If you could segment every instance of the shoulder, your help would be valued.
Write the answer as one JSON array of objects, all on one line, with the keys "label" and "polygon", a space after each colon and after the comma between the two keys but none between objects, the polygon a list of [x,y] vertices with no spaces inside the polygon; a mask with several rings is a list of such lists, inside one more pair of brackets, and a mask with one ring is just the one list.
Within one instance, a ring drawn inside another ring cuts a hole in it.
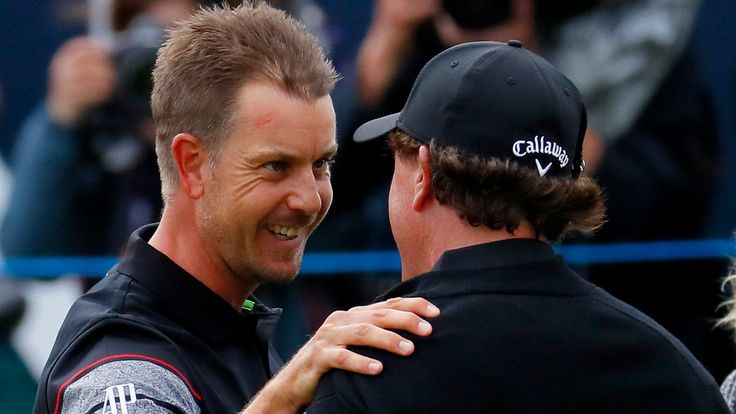
[{"label": "shoulder", "polygon": [[360,393],[356,392],[353,388],[355,384],[345,381],[349,379],[340,375],[341,371],[332,370],[325,374],[321,379],[312,402],[306,411],[306,414],[326,414],[367,413],[369,408],[364,402]]},{"label": "shoulder", "polygon": [[[410,337],[417,345],[416,355],[409,357],[398,356],[378,349],[362,347],[350,347],[357,353],[382,361],[384,368],[380,374],[375,376],[364,375],[340,370],[333,370],[324,375],[320,382],[314,399],[306,413],[311,414],[427,412],[438,412],[444,400],[441,396],[432,394],[437,388],[435,367],[426,355],[435,353],[428,348],[436,349],[430,342],[422,343],[419,338],[403,333],[403,335]],[[427,398],[430,394],[435,398]]]},{"label": "shoulder", "polygon": [[668,331],[651,318],[632,306],[616,298],[609,294],[601,288],[596,287],[595,290],[589,297],[595,305],[591,310],[593,312],[597,310],[607,313],[611,318],[620,321],[621,326],[626,327],[629,335],[638,339],[638,340],[658,343],[662,348],[659,350],[669,349],[679,354],[691,364],[699,365],[692,356],[685,346]]},{"label": "shoulder", "polygon": [[198,413],[201,396],[189,379],[187,362],[174,345],[163,335],[134,321],[118,320],[112,318],[91,327],[56,355],[52,355],[42,375],[36,405],[48,408],[37,412],[70,413],[86,413],[107,412],[103,407],[118,404],[111,412],[169,412]]},{"label": "shoulder", "polygon": [[[173,340],[153,324],[119,311],[121,298],[111,298],[107,308],[94,298],[94,293],[76,304],[64,324],[40,380],[35,412],[66,413],[126,412],[130,413],[143,412],[149,413],[168,412],[199,413],[198,402],[201,398],[197,390],[190,381],[190,368],[186,357]],[[114,401],[118,404],[115,409],[108,408]]]},{"label": "shoulder", "polygon": [[649,351],[646,355],[642,349],[642,355],[657,356],[658,365],[679,373],[681,378],[687,378],[691,385],[696,385],[699,390],[705,390],[709,393],[717,388],[716,382],[701,364],[682,342],[655,321],[637,309],[613,297],[598,287],[598,292],[590,297],[611,316],[609,329],[617,329],[623,339]]},{"label": "shoulder", "polygon": [[53,413],[95,413],[99,412],[162,413],[174,412],[193,413],[200,413],[198,402],[201,398],[186,378],[178,369],[162,360],[144,355],[111,355],[93,362],[70,375],[56,390],[51,409]]}]

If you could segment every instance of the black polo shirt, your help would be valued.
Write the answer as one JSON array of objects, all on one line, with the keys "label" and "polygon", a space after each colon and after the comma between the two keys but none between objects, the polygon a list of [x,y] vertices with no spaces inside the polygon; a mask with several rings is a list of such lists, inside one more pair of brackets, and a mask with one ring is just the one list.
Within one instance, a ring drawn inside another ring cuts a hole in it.
[{"label": "black polo shirt", "polygon": [[280,313],[280,309],[272,310],[256,301],[252,310],[237,311],[216,294],[148,243],[157,225],[148,225],[132,234],[123,259],[98,284],[74,303],[62,326],[41,377],[34,409],[34,413],[111,413],[115,414],[154,413],[231,413],[239,411],[283,364],[267,341]]},{"label": "black polo shirt", "polygon": [[334,370],[322,379],[309,414],[342,413],[534,413],[628,413],[729,413],[715,382],[680,342],[649,318],[584,280],[569,268],[547,243],[534,240],[512,239],[449,251],[442,256],[432,271],[402,283],[382,297],[422,296],[441,308],[441,315],[432,320],[433,332],[429,337],[407,336],[415,342],[416,350],[410,357],[399,357],[383,351],[362,348],[358,351],[383,361],[384,371],[374,378]]}]

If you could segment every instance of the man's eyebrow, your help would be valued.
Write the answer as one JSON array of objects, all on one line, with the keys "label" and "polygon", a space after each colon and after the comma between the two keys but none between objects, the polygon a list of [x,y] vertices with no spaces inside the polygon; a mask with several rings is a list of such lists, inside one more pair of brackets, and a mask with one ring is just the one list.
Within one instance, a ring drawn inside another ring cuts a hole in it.
[{"label": "man's eyebrow", "polygon": [[248,157],[250,161],[258,163],[278,160],[281,161],[293,161],[299,157],[294,153],[278,149],[271,149],[265,148],[260,150]]},{"label": "man's eyebrow", "polygon": [[338,148],[338,144],[335,143],[330,146],[323,154],[322,158],[332,159],[333,158],[337,155]]},{"label": "man's eyebrow", "polygon": [[[249,157],[250,161],[258,163],[277,160],[286,161],[293,161],[299,158],[299,152],[292,152],[281,149],[262,148]],[[330,159],[336,156],[338,148],[338,144],[332,144],[329,148],[322,153],[321,158],[326,158]]]}]

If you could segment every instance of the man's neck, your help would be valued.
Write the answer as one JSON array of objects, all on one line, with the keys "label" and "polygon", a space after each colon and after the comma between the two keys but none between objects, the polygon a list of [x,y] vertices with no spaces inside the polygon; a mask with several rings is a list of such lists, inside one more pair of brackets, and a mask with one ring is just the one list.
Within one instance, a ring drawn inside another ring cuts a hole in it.
[{"label": "man's neck", "polygon": [[494,230],[482,225],[474,226],[455,216],[456,220],[434,221],[438,223],[443,222],[444,224],[433,228],[426,233],[422,243],[416,243],[416,247],[410,252],[402,252],[402,281],[409,280],[423,273],[429,272],[446,251],[482,244],[509,239],[534,239],[545,240],[544,236],[538,238],[529,222],[522,222],[516,230],[512,233],[503,228],[498,230]]},{"label": "man's neck", "polygon": [[247,297],[256,289],[258,285],[246,283],[227,268],[224,263],[214,260],[215,254],[202,238],[201,233],[198,229],[194,216],[175,208],[165,208],[159,227],[148,242],[153,247],[161,252],[227,302],[234,308],[239,310]]}]

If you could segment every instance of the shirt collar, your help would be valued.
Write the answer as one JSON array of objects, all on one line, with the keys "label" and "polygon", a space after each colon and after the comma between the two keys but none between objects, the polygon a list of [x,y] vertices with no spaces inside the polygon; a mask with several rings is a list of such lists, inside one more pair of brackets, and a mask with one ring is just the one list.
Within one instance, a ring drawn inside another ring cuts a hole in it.
[{"label": "shirt collar", "polygon": [[255,336],[264,342],[268,340],[281,313],[281,309],[270,309],[254,297],[248,298],[256,303],[251,311],[233,309],[227,302],[166,256],[147,243],[159,225],[151,224],[136,230],[130,237],[125,253],[116,270],[137,281],[153,292],[163,303],[176,321],[201,335],[218,342],[232,336]]},{"label": "shirt collar", "polygon": [[401,283],[379,297],[378,300],[400,296],[420,296],[428,298],[458,294],[479,293],[520,293],[550,295],[579,295],[586,294],[592,286],[567,267],[564,261],[547,242],[531,239],[508,239],[445,251],[431,271]]},{"label": "shirt collar", "polygon": [[555,259],[556,253],[548,243],[533,239],[507,239],[494,242],[475,245],[446,251],[442,255],[433,268],[433,271],[446,270],[476,269],[481,268],[512,266],[533,262]]}]

